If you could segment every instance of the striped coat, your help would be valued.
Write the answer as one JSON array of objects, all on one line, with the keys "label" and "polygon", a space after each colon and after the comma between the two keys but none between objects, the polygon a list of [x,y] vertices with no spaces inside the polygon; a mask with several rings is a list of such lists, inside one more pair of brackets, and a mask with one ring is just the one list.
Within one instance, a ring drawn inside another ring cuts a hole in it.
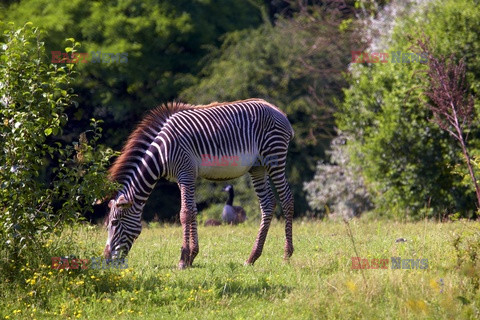
[{"label": "striped coat", "polygon": [[110,201],[110,211],[108,219],[109,233],[104,255],[116,257],[127,253],[141,230],[140,223],[141,213],[144,205],[159,178],[163,177],[177,181],[181,192],[181,206],[180,219],[183,229],[183,240],[179,268],[190,266],[199,250],[196,220],[196,208],[194,198],[194,182],[199,177],[217,181],[233,179],[249,173],[260,202],[262,214],[262,224],[251,254],[246,263],[252,264],[260,256],[275,205],[275,199],[267,177],[270,177],[279,194],[283,210],[286,217],[286,234],[285,257],[289,257],[293,251],[293,245],[291,239],[291,223],[293,212],[293,198],[285,176],[285,168],[288,145],[294,135],[293,130],[285,114],[277,107],[261,99],[251,99],[242,101],[196,106],[179,103],[172,103],[153,110],[138,126],[130,136],[120,156],[110,170],[110,177],[122,186],[115,198]]}]

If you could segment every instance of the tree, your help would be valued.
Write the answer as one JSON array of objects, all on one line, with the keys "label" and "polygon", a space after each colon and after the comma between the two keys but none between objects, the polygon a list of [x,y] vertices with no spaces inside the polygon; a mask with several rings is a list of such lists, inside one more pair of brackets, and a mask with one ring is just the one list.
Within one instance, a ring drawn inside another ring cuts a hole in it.
[{"label": "tree", "polygon": [[[80,76],[75,78],[74,87],[80,108],[66,110],[69,121],[63,128],[62,141],[71,143],[73,138],[88,129],[91,118],[104,119],[101,142],[119,151],[127,137],[147,111],[162,103],[178,98],[180,92],[195,82],[202,67],[202,58],[212,49],[220,44],[225,33],[257,26],[261,23],[262,1],[211,0],[119,1],[59,0],[54,2],[47,0],[26,0],[10,4],[6,12],[2,12],[6,21],[14,21],[21,26],[29,20],[49,33],[44,41],[48,60],[52,58],[51,51],[63,51],[63,42],[66,37],[73,37],[82,43],[81,52],[88,54],[87,63],[78,63],[76,69]],[[179,210],[178,189],[176,184],[160,181],[143,213],[147,219],[157,212],[165,220],[176,216]],[[105,62],[94,62],[93,51],[96,56],[106,53],[127,54],[126,59],[113,61],[107,58]],[[159,212],[158,207],[166,209]]]},{"label": "tree", "polygon": [[[212,52],[200,78],[194,85],[184,90],[181,95],[182,99],[195,103],[207,103],[213,101],[228,101],[255,97],[262,98],[278,106],[288,115],[295,132],[295,137],[289,148],[287,164],[287,176],[292,187],[295,199],[296,215],[303,215],[309,209],[303,189],[303,182],[312,178],[317,161],[325,156],[324,152],[334,134],[334,122],[333,115],[336,110],[336,102],[342,98],[342,87],[347,84],[342,74],[346,70],[350,56],[350,45],[354,40],[352,28],[343,22],[350,16],[344,16],[334,7],[330,10],[326,10],[325,6],[305,6],[290,18],[279,17],[272,26],[268,21],[257,29],[240,31],[228,34],[219,50]],[[245,189],[239,185],[235,185],[235,190]],[[240,199],[242,194],[238,192]]]},{"label": "tree", "polygon": [[[45,43],[48,56],[53,51],[61,51],[64,38],[71,37],[82,43],[82,51],[88,54],[87,63],[78,63],[78,72],[83,75],[77,79],[76,87],[82,107],[69,116],[72,120],[69,130],[77,130],[77,134],[87,126],[91,117],[108,118],[104,134],[110,146],[120,148],[131,130],[147,111],[164,102],[177,98],[180,91],[191,84],[201,68],[200,60],[208,51],[208,47],[220,45],[220,38],[224,33],[257,25],[261,22],[261,0],[244,3],[232,0],[225,1],[211,0],[206,1],[176,0],[159,1],[149,0],[140,3],[134,0],[105,2],[94,2],[83,0],[61,0],[54,2],[46,0],[28,0],[10,5],[6,16],[7,20],[22,24],[31,21],[49,33]],[[127,55],[123,61],[107,59],[103,62],[94,62],[95,56],[110,53]]]},{"label": "tree", "polygon": [[434,104],[427,104],[428,108],[434,113],[434,120],[442,129],[446,131],[459,142],[471,178],[476,191],[477,203],[477,209],[480,209],[480,189],[475,175],[470,156],[466,143],[465,128],[472,122],[474,115],[474,101],[472,96],[467,93],[468,84],[465,81],[466,66],[463,58],[457,65],[454,61],[454,56],[451,55],[449,61],[444,57],[436,57],[432,52],[428,39],[418,41],[418,46],[425,52],[428,57],[428,69],[427,73],[430,86],[426,94],[432,100]]}]

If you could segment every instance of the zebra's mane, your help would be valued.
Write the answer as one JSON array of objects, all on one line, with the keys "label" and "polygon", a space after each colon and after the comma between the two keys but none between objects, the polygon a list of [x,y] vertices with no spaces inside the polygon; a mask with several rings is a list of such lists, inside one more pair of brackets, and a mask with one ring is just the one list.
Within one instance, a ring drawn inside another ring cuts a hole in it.
[{"label": "zebra's mane", "polygon": [[135,155],[138,151],[138,146],[144,145],[146,140],[151,142],[152,131],[156,131],[159,132],[169,117],[178,112],[193,109],[196,107],[189,104],[178,102],[171,102],[157,107],[149,112],[137,126],[135,130],[130,135],[121,151],[121,155],[117,158],[112,166],[109,170],[109,180],[119,182],[119,181],[125,173],[127,168],[132,161],[134,161]]}]

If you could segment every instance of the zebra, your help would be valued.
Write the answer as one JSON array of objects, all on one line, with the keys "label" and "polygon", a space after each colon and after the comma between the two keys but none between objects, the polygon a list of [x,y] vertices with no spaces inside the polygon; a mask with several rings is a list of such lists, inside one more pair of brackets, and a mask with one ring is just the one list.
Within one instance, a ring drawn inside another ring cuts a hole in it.
[{"label": "zebra", "polygon": [[[154,109],[143,119],[129,137],[120,155],[109,170],[109,179],[120,184],[119,190],[108,205],[110,209],[106,221],[108,236],[104,252],[105,259],[116,259],[126,256],[141,231],[141,217],[144,205],[160,177],[177,182],[181,195],[180,221],[182,226],[183,239],[178,267],[182,269],[191,266],[199,251],[195,198],[195,181],[199,177],[214,181],[222,181],[240,177],[248,172],[259,200],[261,212],[261,224],[252,251],[245,264],[252,265],[261,255],[276,204],[276,200],[269,179],[273,182],[279,197],[285,218],[285,236],[284,259],[288,260],[294,251],[292,237],[292,222],[294,210],[293,196],[285,175],[285,170],[288,146],[294,135],[294,131],[285,113],[272,104],[260,99],[253,98],[231,102],[213,103],[206,105],[192,105],[179,102],[170,102]],[[232,160],[227,163],[205,163],[207,157]],[[260,161],[256,159],[274,159],[275,161]]]}]

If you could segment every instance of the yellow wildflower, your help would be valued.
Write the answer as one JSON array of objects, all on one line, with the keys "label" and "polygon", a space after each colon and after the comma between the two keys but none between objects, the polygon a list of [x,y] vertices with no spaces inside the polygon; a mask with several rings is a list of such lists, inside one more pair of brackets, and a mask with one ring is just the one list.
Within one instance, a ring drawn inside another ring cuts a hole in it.
[{"label": "yellow wildflower", "polygon": [[357,288],[354,282],[352,281],[347,281],[346,284],[349,289],[352,293],[356,292]]},{"label": "yellow wildflower", "polygon": [[433,279],[431,279],[430,282],[430,286],[432,289],[436,289],[438,290],[440,288],[437,281]]},{"label": "yellow wildflower", "polygon": [[414,311],[418,312],[422,311],[423,312],[427,312],[427,307],[426,303],[422,300],[421,299],[417,300],[413,299],[409,299],[406,304],[407,304],[408,307]]}]

